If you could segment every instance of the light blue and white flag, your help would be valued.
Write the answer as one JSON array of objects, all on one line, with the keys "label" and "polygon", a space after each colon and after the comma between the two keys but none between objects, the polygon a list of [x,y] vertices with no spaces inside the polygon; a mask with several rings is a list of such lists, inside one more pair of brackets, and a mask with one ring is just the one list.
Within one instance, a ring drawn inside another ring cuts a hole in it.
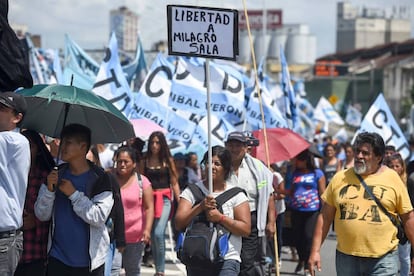
[{"label": "light blue and white flag", "polygon": [[168,108],[168,103],[171,91],[172,79],[175,71],[175,67],[162,53],[158,53],[158,54],[153,62],[149,71],[138,93],[142,93],[151,98],[152,98],[162,105]]},{"label": "light blue and white flag", "polygon": [[359,129],[355,134],[353,141],[354,141],[357,135],[362,132],[375,132],[382,136],[386,145],[390,145],[394,146],[401,155],[403,159],[409,158],[410,152],[410,148],[404,135],[401,129],[397,123],[389,107],[386,102],[384,97],[382,93],[380,93],[375,101],[371,106],[364,118]]},{"label": "light blue and white flag", "polygon": [[57,84],[65,84],[63,80],[63,75],[60,58],[59,55],[59,50],[57,49],[55,50],[54,51],[53,63],[52,65],[53,71],[53,75]]},{"label": "light blue and white flag", "polygon": [[[261,91],[261,99],[264,119],[267,128],[279,128],[283,127],[286,128],[288,127],[287,122],[279,110],[276,104],[276,100],[269,92],[264,86]],[[252,128],[252,130],[261,129],[263,128],[262,118],[259,97],[258,93],[254,92],[250,94],[250,96],[246,109],[246,119]]]},{"label": "light blue and white flag", "polygon": [[325,97],[321,97],[314,111],[314,119],[320,121],[324,122],[325,124],[334,123],[338,125],[344,125],[344,122],[342,118],[335,110],[331,104]]},{"label": "light blue and white flag", "polygon": [[156,100],[148,96],[143,93],[134,93],[134,103],[132,115],[132,118],[145,118],[153,121],[159,125],[163,127],[168,131],[167,138],[181,142],[187,143],[191,142],[191,139],[196,129],[196,124],[188,119],[181,116],[169,108],[161,104]]},{"label": "light blue and white flag", "polygon": [[299,120],[296,99],[296,95],[291,82],[290,74],[283,47],[284,46],[280,45],[280,51],[281,73],[281,87],[284,94],[285,104],[286,108],[285,109],[285,115],[288,123],[291,129],[296,129]]},{"label": "light blue and white flag", "polygon": [[73,78],[73,85],[88,90],[92,89],[93,85],[95,81],[100,68],[99,64],[89,55],[74,41],[70,38],[68,34],[65,34],[64,68],[63,73],[63,81],[65,85],[70,85]]},{"label": "light blue and white flag", "polygon": [[49,70],[48,65],[44,57],[34,45],[29,35],[26,35],[26,41],[28,45],[29,51],[29,56],[30,70],[34,84],[49,84],[49,81],[52,74],[51,70]]},{"label": "light blue and white flag", "polygon": [[138,35],[137,47],[134,60],[127,64],[122,67],[127,79],[128,83],[130,83],[134,81],[136,85],[135,86],[140,88],[148,72],[148,70],[144,55],[144,50],[140,39]]},{"label": "light blue and white flag", "polygon": [[107,48],[106,55],[102,63],[96,78],[93,88],[93,92],[102,97],[108,100],[122,112],[127,118],[131,118],[133,109],[133,97],[119,61],[118,48],[116,37],[114,33],[110,37],[109,47]]},{"label": "light blue and white flag", "polygon": [[[201,58],[180,58],[178,60],[176,72],[173,78],[169,100],[169,106],[176,109],[185,110],[204,116],[207,112],[207,80],[205,70],[205,59]],[[218,65],[211,61],[210,63],[210,79],[209,83],[211,102],[210,109],[212,113],[225,118],[229,122],[236,124],[240,123],[243,119],[245,110],[244,105],[244,88],[241,74],[236,70],[228,66]]]},{"label": "light blue and white flag", "polygon": [[346,143],[348,140],[349,139],[348,134],[345,128],[343,127],[341,127],[333,137],[333,139],[334,139],[340,142],[341,143]]},{"label": "light blue and white flag", "polygon": [[[224,141],[227,136],[227,134],[236,130],[233,125],[226,121],[226,120],[215,115],[212,115],[210,125],[211,123],[211,146],[219,145],[224,146]],[[208,137],[207,128],[208,130],[207,123],[208,125],[207,117],[203,117],[198,124],[192,140],[192,144],[202,145],[205,152],[208,148]]]},{"label": "light blue and white flag", "polygon": [[348,125],[355,127],[359,127],[361,123],[362,119],[362,115],[360,111],[356,108],[351,105],[350,104],[347,108],[347,111],[345,120]]}]

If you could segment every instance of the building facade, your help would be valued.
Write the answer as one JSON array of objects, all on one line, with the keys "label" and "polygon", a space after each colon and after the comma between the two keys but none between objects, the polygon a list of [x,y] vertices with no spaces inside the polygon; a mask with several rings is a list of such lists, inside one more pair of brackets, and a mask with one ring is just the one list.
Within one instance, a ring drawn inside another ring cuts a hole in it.
[{"label": "building facade", "polygon": [[373,47],[373,46],[395,42],[402,42],[410,38],[411,34],[411,23],[409,17],[409,7],[394,7],[392,13],[388,16],[385,10],[364,7],[360,13],[358,7],[353,6],[348,2],[339,2],[337,6],[337,25],[336,48],[337,52],[345,52],[357,49]]},{"label": "building facade", "polygon": [[118,46],[120,50],[127,51],[135,51],[137,46],[138,30],[138,22],[139,18],[138,15],[124,6],[123,6],[118,9],[110,11],[110,33],[115,32],[116,37],[118,42]]}]

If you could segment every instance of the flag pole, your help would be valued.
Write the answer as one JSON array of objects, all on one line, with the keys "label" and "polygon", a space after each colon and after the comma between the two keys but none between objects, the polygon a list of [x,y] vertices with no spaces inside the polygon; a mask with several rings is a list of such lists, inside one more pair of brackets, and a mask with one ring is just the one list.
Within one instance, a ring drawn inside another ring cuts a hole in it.
[{"label": "flag pole", "polygon": [[209,58],[206,58],[205,65],[205,77],[206,81],[207,99],[207,122],[208,144],[208,182],[209,192],[212,193],[213,191],[212,170],[212,157],[211,136],[211,112],[210,108],[211,104],[210,85],[210,67],[209,62],[210,64]]},{"label": "flag pole", "polygon": [[[265,143],[266,163],[268,168],[270,168],[270,160],[269,151],[268,140],[265,121],[261,94],[261,90],[259,86],[259,81],[257,73],[257,69],[254,49],[251,32],[250,28],[249,19],[246,6],[246,0],[243,0],[244,13],[245,15],[247,28],[251,52],[253,66],[255,74],[255,85],[258,96],[259,103],[262,123],[264,141]],[[275,221],[275,228],[276,230],[274,235],[275,251],[275,268],[276,276],[280,275],[279,271],[278,262],[278,254],[277,250],[278,246],[277,241],[277,227]],[[264,13],[263,16],[267,16]]]},{"label": "flag pole", "polygon": [[268,145],[268,141],[267,137],[265,120],[264,115],[262,100],[261,94],[261,90],[259,86],[259,80],[257,74],[257,69],[255,55],[253,43],[252,38],[249,21],[246,5],[246,0],[243,0],[244,11],[245,15],[247,28],[251,51],[253,68],[255,73],[255,88],[257,92],[258,96],[260,110],[262,123],[262,127],[264,136],[265,147],[266,157],[266,163],[269,168],[270,166],[270,161]]}]

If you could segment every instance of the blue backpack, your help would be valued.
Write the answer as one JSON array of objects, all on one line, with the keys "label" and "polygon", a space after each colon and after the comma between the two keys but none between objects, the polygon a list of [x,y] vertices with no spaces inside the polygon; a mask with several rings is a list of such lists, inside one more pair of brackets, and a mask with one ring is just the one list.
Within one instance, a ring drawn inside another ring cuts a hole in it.
[{"label": "blue backpack", "polygon": [[[176,247],[177,256],[183,264],[198,267],[210,267],[224,261],[224,257],[228,251],[228,244],[231,233],[219,223],[212,223],[207,220],[204,212],[194,218],[184,232],[179,234]],[[222,213],[222,205],[227,201],[239,193],[245,191],[238,187],[233,187],[216,197],[217,209]],[[195,205],[201,202],[206,197],[196,184],[189,184],[188,186],[195,198]]]}]

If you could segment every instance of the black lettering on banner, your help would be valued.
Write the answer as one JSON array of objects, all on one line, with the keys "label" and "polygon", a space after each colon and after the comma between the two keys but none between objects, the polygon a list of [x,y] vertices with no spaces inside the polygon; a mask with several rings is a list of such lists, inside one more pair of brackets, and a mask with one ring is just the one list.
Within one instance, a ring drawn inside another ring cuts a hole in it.
[{"label": "black lettering on banner", "polygon": [[168,145],[171,150],[179,147],[180,145],[178,140],[174,139],[171,139],[169,140],[170,142]]},{"label": "black lettering on banner", "polygon": [[223,137],[219,134],[219,130],[221,129],[223,125],[223,121],[220,119],[219,123],[212,129],[211,134],[215,136],[215,137],[221,141],[225,140],[224,139],[224,137]]},{"label": "black lettering on banner", "polygon": [[238,79],[236,79],[237,83],[237,86],[235,87],[231,87],[229,83],[229,75],[226,71],[223,82],[223,87],[222,85],[223,90],[227,90],[232,93],[237,93],[241,91],[241,89],[242,85],[240,80]]},{"label": "black lettering on banner", "polygon": [[209,24],[207,31],[208,32],[214,32],[212,33],[216,32],[214,30],[213,24]]},{"label": "black lettering on banner", "polygon": [[106,48],[105,56],[103,60],[103,61],[107,63],[107,61],[108,63],[111,57],[111,50],[108,48]]},{"label": "black lettering on banner", "polygon": [[193,42],[194,43],[190,43],[190,47],[193,49],[190,53],[196,54],[200,54],[217,55],[219,54],[218,50],[218,46],[214,44],[215,45],[211,45],[207,44],[207,45],[202,44],[198,45],[197,43]]},{"label": "black lettering on banner", "polygon": [[159,67],[158,67],[149,74],[147,81],[145,85],[145,90],[148,96],[151,97],[155,98],[156,97],[160,97],[163,93],[164,95],[164,91],[165,90],[161,89],[157,91],[151,91],[151,85],[154,80],[155,76],[160,72],[164,72],[167,76],[168,81],[169,80],[172,80],[172,73],[169,67],[163,65]]},{"label": "black lettering on banner", "polygon": [[196,124],[200,124],[198,123],[206,116],[201,116],[197,114],[192,113],[188,119]]},{"label": "black lettering on banner", "polygon": [[171,125],[169,125],[168,128],[168,132],[170,135],[179,136],[183,138],[183,140],[188,141],[189,141],[191,137],[192,136],[184,131],[185,130],[174,128],[176,127],[171,127]]},{"label": "black lettering on banner", "polygon": [[[382,129],[382,127],[383,123],[387,123],[388,121],[387,115],[385,111],[380,109],[373,115],[373,123],[377,128]],[[376,121],[380,119],[381,119],[379,116],[382,115],[382,118],[384,120],[380,121]]]},{"label": "black lettering on banner", "polygon": [[385,141],[385,143],[386,145],[390,143],[390,141],[392,141],[394,136],[396,136],[398,139],[401,138],[397,130],[391,125],[390,127],[391,131],[391,135],[388,139],[384,139]]},{"label": "black lettering on banner", "polygon": [[125,111],[126,107],[127,107],[131,100],[129,96],[128,96],[126,92],[125,92],[120,95],[116,97],[109,100],[111,103],[115,105],[115,103],[120,102],[118,101],[124,100],[125,102],[122,108],[118,108],[121,112]]},{"label": "black lettering on banner", "polygon": [[116,74],[115,73],[114,69],[110,69],[111,77],[101,81],[95,83],[93,87],[94,88],[96,88],[110,83],[114,82],[116,87],[117,88],[121,87],[121,85],[117,78]]},{"label": "black lettering on banner", "polygon": [[175,75],[175,79],[179,80],[183,80],[184,79],[190,75],[190,72],[187,70],[183,71],[185,72],[180,73],[176,73]]}]

